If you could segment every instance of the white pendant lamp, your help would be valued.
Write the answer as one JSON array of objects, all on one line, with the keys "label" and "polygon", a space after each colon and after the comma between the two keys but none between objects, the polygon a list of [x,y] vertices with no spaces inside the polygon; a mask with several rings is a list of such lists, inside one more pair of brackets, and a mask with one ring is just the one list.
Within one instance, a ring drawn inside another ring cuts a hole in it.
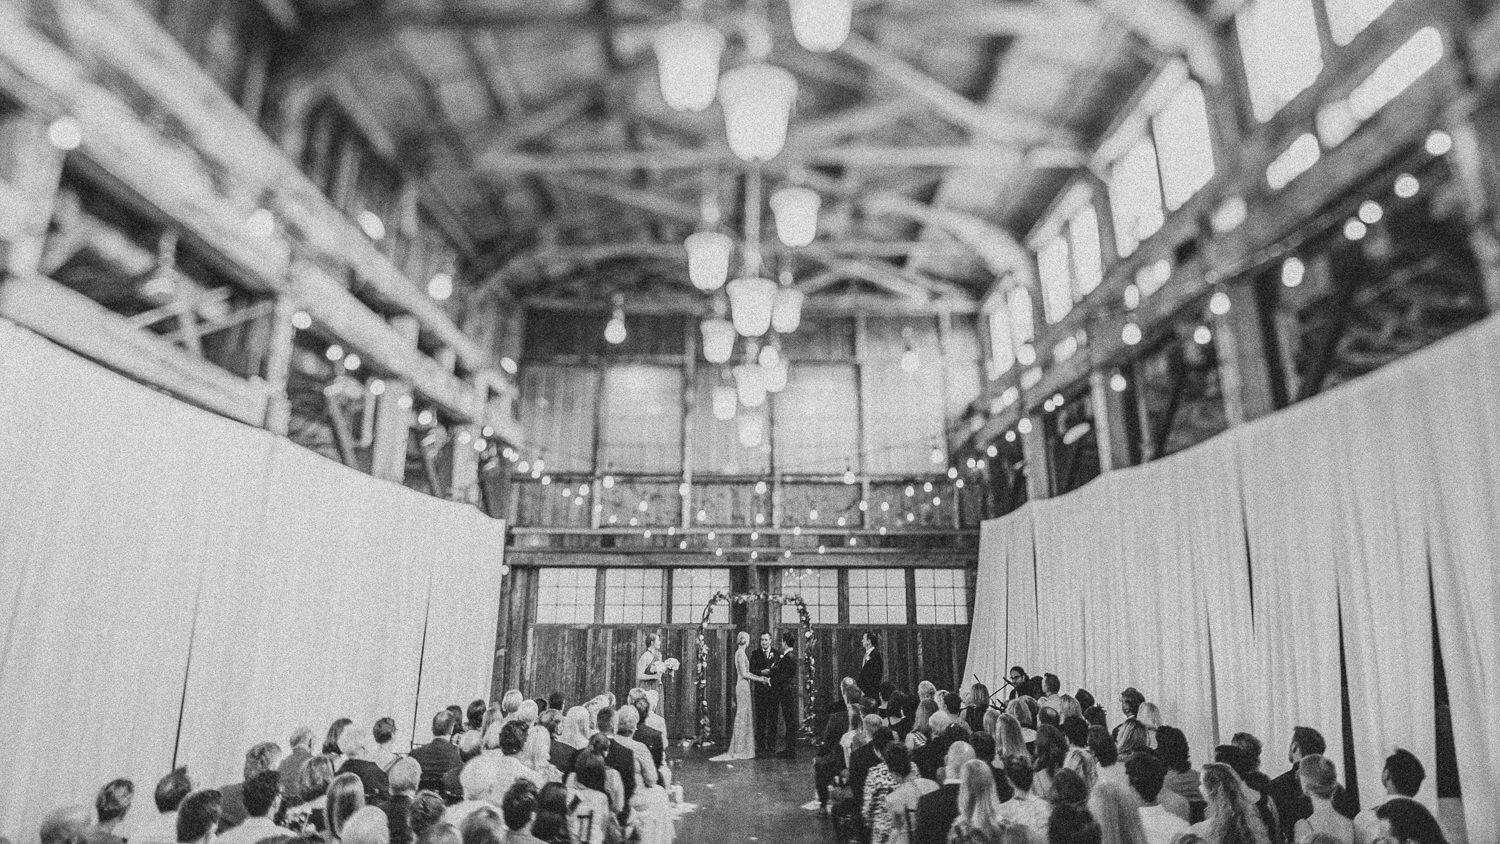
[{"label": "white pendant lamp", "polygon": [[727,319],[717,317],[704,320],[701,324],[701,330],[703,345],[703,355],[708,362],[715,364],[725,364],[732,357],[737,336],[733,324]]},{"label": "white pendant lamp", "polygon": [[839,48],[850,34],[852,20],[852,0],[790,0],[791,18],[794,36],[800,45],[812,52],[830,52]]},{"label": "white pendant lamp", "polygon": [[760,337],[770,329],[773,311],[778,291],[777,283],[769,279],[757,277],[742,277],[729,282],[727,288],[734,328],[742,337]]},{"label": "white pendant lamp", "polygon": [[702,111],[712,104],[715,94],[715,82],[718,78],[720,60],[725,44],[723,36],[715,29],[702,21],[683,20],[664,27],[655,34],[654,47],[658,63],[660,85],[663,98],[671,108],[681,111]]},{"label": "white pendant lamp", "polygon": [[726,383],[714,385],[712,396],[712,411],[715,418],[721,421],[727,421],[734,418],[738,407],[737,391],[734,385]]},{"label": "white pendant lamp", "polygon": [[684,243],[688,255],[689,277],[695,287],[706,292],[715,291],[725,284],[733,251],[733,239],[728,235],[719,232],[701,231],[688,236]]},{"label": "white pendant lamp", "polygon": [[761,412],[742,412],[735,417],[739,444],[745,448],[755,448],[760,445],[764,436],[765,422],[765,415]]},{"label": "white pendant lamp", "polygon": [[737,397],[740,404],[749,408],[754,408],[762,406],[766,400],[767,393],[763,370],[757,363],[749,363],[736,366],[733,371],[737,392]]},{"label": "white pendant lamp", "polygon": [[790,334],[796,331],[800,324],[802,311],[806,296],[802,291],[783,285],[777,291],[772,313],[772,327],[778,334]]},{"label": "white pendant lamp", "polygon": [[735,68],[725,73],[718,84],[729,146],[736,156],[745,161],[767,161],[778,156],[785,144],[789,120],[797,93],[797,83],[792,74],[783,69],[764,63],[757,62]]},{"label": "white pendant lamp", "polygon": [[773,365],[762,365],[762,381],[768,393],[776,394],[781,392],[787,385],[789,372],[788,361],[784,358],[778,358]]},{"label": "white pendant lamp", "polygon": [[794,248],[805,247],[812,243],[816,235],[818,215],[821,199],[817,192],[802,186],[785,186],[773,192],[769,202],[775,218],[778,239],[785,245]]}]

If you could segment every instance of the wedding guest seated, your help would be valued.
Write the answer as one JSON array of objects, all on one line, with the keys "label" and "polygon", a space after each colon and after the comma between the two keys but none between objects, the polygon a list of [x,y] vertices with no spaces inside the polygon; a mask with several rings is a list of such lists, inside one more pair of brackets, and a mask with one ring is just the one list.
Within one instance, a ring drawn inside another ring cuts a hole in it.
[{"label": "wedding guest seated", "polygon": [[420,788],[439,792],[443,789],[443,778],[448,772],[461,765],[463,761],[459,749],[449,740],[454,727],[452,712],[446,709],[438,711],[432,718],[432,741],[412,750],[408,756],[419,764],[421,771]]},{"label": "wedding guest seated", "polygon": [[137,828],[130,838],[131,844],[174,844],[176,840],[176,820],[180,803],[192,790],[192,784],[185,767],[178,767],[158,781],[153,796],[158,815]]},{"label": "wedding guest seated", "polygon": [[570,768],[576,748],[562,741],[560,735],[566,719],[562,711],[548,708],[539,718],[539,723],[548,733],[548,763],[564,777]]},{"label": "wedding guest seated", "polygon": [[564,704],[565,700],[563,693],[559,691],[554,691],[547,697],[547,709],[554,710],[560,713],[564,712],[566,708]]},{"label": "wedding guest seated", "polygon": [[296,801],[297,780],[302,764],[313,756],[314,734],[310,726],[298,726],[291,734],[289,740],[290,752],[278,765],[281,792],[285,803]]},{"label": "wedding guest seated", "polygon": [[644,691],[632,704],[638,716],[638,721],[635,731],[634,737],[637,741],[646,746],[651,755],[655,768],[660,769],[665,765],[665,736],[661,731],[650,725],[650,704]]},{"label": "wedding guest seated", "polygon": [[1273,840],[1271,832],[1276,827],[1265,823],[1251,800],[1243,781],[1232,766],[1220,762],[1205,764],[1202,771],[1201,786],[1207,802],[1205,820],[1192,825],[1191,832],[1214,844],[1268,844]]},{"label": "wedding guest seated", "polygon": [[[1280,831],[1284,840],[1293,840],[1293,830],[1296,822],[1311,815],[1313,805],[1303,789],[1299,770],[1300,760],[1308,755],[1323,755],[1326,751],[1326,741],[1319,731],[1311,727],[1297,726],[1293,730],[1287,756],[1291,769],[1261,786],[1257,783],[1251,783],[1266,793],[1274,804],[1280,826]],[[1332,799],[1333,808],[1352,819],[1358,811],[1357,797],[1341,788],[1336,789]],[[1253,756],[1258,770],[1261,743],[1252,736],[1242,733],[1236,735],[1234,743]]]},{"label": "wedding guest seated", "polygon": [[1087,807],[1088,789],[1079,776],[1071,770],[1064,769],[1059,771],[1053,786],[1052,808],[1048,823],[1047,841],[1051,844],[1102,844],[1102,829]]},{"label": "wedding guest seated", "polygon": [[1189,824],[1186,818],[1168,810],[1158,799],[1169,794],[1181,801],[1186,810],[1186,801],[1182,796],[1162,789],[1167,767],[1152,753],[1138,753],[1124,764],[1125,771],[1130,786],[1140,801],[1139,815],[1149,844],[1170,844],[1176,836],[1188,831]]},{"label": "wedding guest seated", "polygon": [[938,710],[938,705],[934,699],[930,698],[918,701],[912,721],[912,726],[906,735],[905,740],[908,747],[914,751],[928,742],[934,734],[931,724],[930,719]]},{"label": "wedding guest seated", "polygon": [[1386,802],[1399,798],[1415,798],[1425,778],[1425,769],[1415,755],[1406,750],[1398,748],[1385,759],[1381,779],[1386,794],[1368,808],[1358,813],[1354,820],[1356,844],[1374,844],[1380,835],[1380,824],[1375,811]]},{"label": "wedding guest seated", "polygon": [[1064,719],[1060,727],[1067,740],[1070,747],[1087,748],[1090,725],[1082,716],[1072,716]]},{"label": "wedding guest seated", "polygon": [[991,766],[991,774],[996,780],[996,793],[998,800],[1002,803],[1009,800],[1012,795],[1012,788],[1009,782],[1005,777],[1002,769],[1003,765],[997,766],[997,745],[993,737],[986,733],[979,732],[971,735],[968,740],[975,754],[975,759]]},{"label": "wedding guest seated", "polygon": [[905,748],[894,736],[891,730],[891,740],[883,744],[870,743],[879,761],[870,770],[865,779],[862,790],[863,794],[860,806],[860,814],[864,827],[874,842],[884,841],[889,836],[890,824],[886,802],[889,795],[899,782],[886,759],[892,749],[899,749],[904,752]]},{"label": "wedding guest seated", "polygon": [[615,741],[632,752],[636,762],[634,769],[637,790],[654,787],[660,782],[657,767],[650,751],[644,744],[634,738],[639,722],[639,713],[632,707],[624,707],[616,715],[616,724]]},{"label": "wedding guest seated", "polygon": [[568,818],[570,797],[567,788],[559,783],[549,783],[540,790],[536,799],[536,812],[531,829],[531,835],[547,844],[576,844]]},{"label": "wedding guest seated", "polygon": [[85,832],[92,822],[93,814],[88,807],[81,805],[71,805],[54,808],[43,819],[39,828],[40,844],[82,844]]},{"label": "wedding guest seated", "polygon": [[1115,742],[1108,730],[1096,727],[1089,730],[1088,748],[1097,763],[1096,774],[1098,780],[1125,783],[1126,777],[1123,766],[1119,764],[1120,755]]},{"label": "wedding guest seated", "polygon": [[1011,755],[1005,757],[1002,764],[1006,779],[1013,791],[1013,796],[1002,804],[1002,814],[1013,823],[1025,827],[1028,844],[1042,844],[1046,841],[1048,824],[1051,812],[1051,804],[1033,793],[1034,774],[1029,756]]},{"label": "wedding guest seated", "polygon": [[401,755],[394,750],[395,738],[399,731],[393,718],[386,716],[377,720],[372,726],[371,730],[373,742],[368,755],[370,760],[388,775],[392,766]]},{"label": "wedding guest seated", "polygon": [[951,692],[940,695],[941,710],[929,719],[929,724],[935,730],[941,730],[945,731],[950,724],[962,724],[965,733],[972,732],[962,715],[962,699],[958,694]]},{"label": "wedding guest seated", "polygon": [[470,814],[459,827],[462,844],[503,844],[507,833],[497,805],[481,808]]},{"label": "wedding guest seated", "polygon": [[124,839],[116,834],[115,830],[126,818],[134,798],[134,783],[127,779],[116,779],[104,786],[96,796],[95,802],[96,822],[85,831],[84,838],[87,844],[124,844]]},{"label": "wedding guest seated", "polygon": [[1354,844],[1354,827],[1352,821],[1333,808],[1332,800],[1339,787],[1336,764],[1321,754],[1311,754],[1302,757],[1298,764],[1298,773],[1302,790],[1311,802],[1312,810],[1308,817],[1297,820],[1293,828],[1293,842],[1303,842],[1318,834],[1330,837],[1338,844]]},{"label": "wedding guest seated", "polygon": [[471,814],[489,805],[499,775],[497,759],[493,756],[481,755],[465,763],[460,777],[462,786],[463,801],[448,807],[443,816],[445,822],[458,826]]},{"label": "wedding guest seated", "polygon": [[273,742],[262,742],[251,747],[246,753],[242,770],[242,782],[227,785],[219,789],[220,801],[219,834],[245,821],[247,815],[243,800],[243,790],[246,783],[260,773],[270,770],[277,770],[281,755],[280,746]]},{"label": "wedding guest seated", "polygon": [[884,762],[898,783],[885,798],[883,810],[886,817],[882,819],[878,813],[875,819],[874,830],[877,835],[883,827],[888,831],[883,844],[912,844],[919,799],[939,788],[934,780],[922,776],[911,762],[910,753],[901,744],[887,750]]},{"label": "wedding guest seated", "polygon": [[1091,752],[1074,748],[1065,753],[1063,769],[1075,772],[1090,792],[1099,781],[1098,768],[1098,763]]},{"label": "wedding guest seated", "polygon": [[918,799],[914,844],[946,844],[948,832],[958,814],[958,797],[964,765],[973,760],[973,750],[967,741],[957,740],[947,750],[944,767],[944,777],[941,787]]},{"label": "wedding guest seated", "polygon": [[1393,844],[1448,844],[1447,838],[1441,826],[1425,806],[1413,799],[1403,797],[1388,800],[1375,809],[1376,817],[1380,823],[1380,838]]},{"label": "wedding guest seated", "polygon": [[606,737],[596,736],[585,750],[580,752],[575,760],[571,783],[575,800],[570,806],[573,833],[580,844],[603,844],[610,826],[618,829],[617,814],[623,810],[623,788],[617,792],[609,786],[608,768],[602,753],[609,751],[610,743]]},{"label": "wedding guest seated", "polygon": [[299,772],[295,805],[288,808],[284,814],[282,825],[303,834],[325,832],[327,828],[326,816],[327,792],[334,777],[332,764],[328,756],[318,755],[307,760]]},{"label": "wedding guest seated", "polygon": [[412,835],[416,844],[424,844],[437,826],[446,826],[444,815],[447,807],[441,796],[434,791],[422,790],[414,796],[408,812],[408,824]]},{"label": "wedding guest seated", "polygon": [[[177,844],[211,844],[215,837],[215,832],[222,820],[222,797],[219,791],[210,789],[191,792],[179,805],[176,835]],[[43,835],[43,844],[48,844],[47,839]]]},{"label": "wedding guest seated", "polygon": [[818,741],[813,765],[815,790],[820,809],[826,809],[830,795],[830,790],[840,773],[846,769],[847,763],[841,741],[851,724],[849,710],[841,714],[837,713],[829,715],[824,724],[823,731]]},{"label": "wedding guest seated", "polygon": [[1091,790],[1088,802],[1088,810],[1100,828],[1102,844],[1148,844],[1138,807],[1138,802],[1129,786],[1117,781],[1101,781]]},{"label": "wedding guest seated", "polygon": [[618,773],[623,793],[623,806],[617,807],[616,811],[623,816],[628,812],[629,801],[634,795],[637,785],[635,773],[635,753],[615,740],[617,716],[613,708],[607,706],[599,710],[595,719],[599,735],[603,737],[607,743],[602,756],[607,767]]},{"label": "wedding guest seated", "polygon": [[1045,725],[1037,734],[1032,756],[1034,776],[1033,792],[1044,799],[1052,799],[1053,784],[1057,774],[1061,771],[1068,752],[1067,743],[1059,729]]},{"label": "wedding guest seated", "polygon": [[990,765],[980,760],[971,760],[962,768],[956,816],[950,827],[947,841],[951,844],[1020,844],[1025,840],[1023,830],[1010,824],[1001,813],[1001,803],[995,792],[995,784]]},{"label": "wedding guest seated", "polygon": [[547,781],[545,776],[541,775],[525,762],[522,756],[527,744],[529,728],[524,721],[518,719],[498,724],[498,755],[486,753],[486,757],[495,761],[495,777],[491,789],[491,799],[499,799],[517,779],[524,779],[539,787]]},{"label": "wedding guest seated", "polygon": [[273,821],[281,802],[279,771],[267,770],[256,775],[244,784],[242,797],[247,819],[230,830],[217,836],[218,844],[256,844],[263,839],[278,836],[292,836],[296,834],[293,830],[278,825]]},{"label": "wedding guest seated", "polygon": [[1029,709],[1021,699],[1017,698],[1012,700],[1007,704],[1005,712],[1017,720],[1021,727],[1023,741],[1029,745],[1035,741],[1036,735],[1036,723]]},{"label": "wedding guest seated", "polygon": [[1012,756],[1020,756],[1030,762],[1032,754],[1023,737],[1020,724],[1013,716],[1001,712],[996,719],[996,736],[998,741],[997,754],[999,758],[1006,759]]},{"label": "wedding guest seated", "polygon": [[346,718],[338,718],[331,724],[326,734],[321,750],[322,754],[329,757],[336,771],[345,760],[339,745],[339,740],[344,729],[353,723],[352,719]]},{"label": "wedding guest seated", "polygon": [[452,803],[464,798],[464,791],[461,780],[463,770],[469,762],[482,754],[482,735],[476,731],[466,731],[460,736],[458,746],[461,763],[444,775],[442,794]]},{"label": "wedding guest seated", "polygon": [[532,834],[533,824],[536,818],[538,788],[532,783],[525,780],[517,780],[506,792],[502,800],[502,816],[508,833],[504,844],[544,844],[541,840]]},{"label": "wedding guest seated", "polygon": [[1165,725],[1158,729],[1156,755],[1168,770],[1164,780],[1164,789],[1184,798],[1191,812],[1184,818],[1191,823],[1201,819],[1204,803],[1204,799],[1199,788],[1200,773],[1191,766],[1189,747],[1184,734],[1177,728]]},{"label": "wedding guest seated", "polygon": [[412,844],[415,836],[410,826],[410,815],[422,774],[420,764],[408,756],[396,760],[388,774],[391,792],[390,798],[378,807],[387,814],[390,844]]},{"label": "wedding guest seated", "polygon": [[362,725],[352,723],[345,727],[339,738],[339,748],[345,759],[337,774],[352,774],[358,777],[363,786],[366,802],[371,804],[384,801],[389,795],[389,784],[387,775],[370,757],[375,748],[372,732]]},{"label": "wedding guest seated", "polygon": [[883,719],[874,713],[864,716],[863,727],[870,740],[850,755],[848,782],[855,808],[863,807],[864,798],[864,787],[869,773],[881,760],[880,752],[883,746],[894,739],[894,733],[884,725]]},{"label": "wedding guest seated", "polygon": [[344,844],[390,844],[387,818],[379,809],[371,806],[364,806],[359,809],[342,825],[340,841]]},{"label": "wedding guest seated", "polygon": [[[345,824],[353,815],[366,807],[364,785],[357,775],[350,773],[338,774],[329,786],[325,815],[327,820],[326,838],[330,844],[337,844],[342,838]],[[381,820],[384,828],[384,817],[382,813]]]},{"label": "wedding guest seated", "polygon": [[[1216,762],[1228,765],[1240,779],[1242,790],[1264,825],[1268,834],[1273,840],[1280,841],[1278,813],[1269,793],[1269,779],[1257,769],[1259,741],[1247,733],[1238,733],[1234,738],[1240,740],[1233,744],[1217,746],[1214,751],[1214,758]],[[1253,756],[1243,748],[1252,747],[1257,752]]]}]

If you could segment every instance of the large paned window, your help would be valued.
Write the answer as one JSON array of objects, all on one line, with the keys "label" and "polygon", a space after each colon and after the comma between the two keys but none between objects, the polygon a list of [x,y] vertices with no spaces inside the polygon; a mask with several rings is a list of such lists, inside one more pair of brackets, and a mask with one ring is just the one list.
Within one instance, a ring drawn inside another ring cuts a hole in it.
[{"label": "large paned window", "polygon": [[991,354],[991,377],[997,378],[1010,370],[1014,365],[1015,361],[1009,312],[1005,310],[997,310],[987,316]]},{"label": "large paned window", "polygon": [[1006,294],[1006,304],[1010,319],[1012,340],[1018,350],[1021,345],[1033,343],[1035,332],[1032,297],[1025,287],[1012,287]]},{"label": "large paned window", "polygon": [[536,624],[589,624],[594,622],[595,614],[596,584],[597,570],[593,568],[543,568],[538,571],[538,588]]},{"label": "large paned window", "polygon": [[904,569],[852,569],[848,572],[850,624],[859,625],[875,624],[879,625],[892,624],[903,625],[908,623],[906,583],[906,573]]},{"label": "large paned window", "polygon": [[[838,573],[837,569],[808,569],[800,571],[786,569],[782,575],[782,593],[786,595],[798,595],[804,601],[812,624],[837,624],[839,620]],[[781,620],[783,624],[793,625],[800,624],[800,617],[795,604],[787,603],[782,606]]]},{"label": "large paned window", "polygon": [[1176,210],[1208,183],[1214,175],[1213,151],[1206,104],[1201,87],[1193,80],[1183,82],[1166,106],[1152,118],[1152,127],[1161,174],[1163,199],[1167,210]]},{"label": "large paned window", "polygon": [[[671,618],[673,624],[697,624],[701,622],[703,609],[716,592],[730,590],[730,570],[726,568],[684,568],[675,569],[673,573]],[[723,602],[714,607],[709,619],[712,624],[730,624],[729,603]]]},{"label": "large paned window", "polygon": [[1099,286],[1103,277],[1103,262],[1097,213],[1090,201],[1075,213],[1068,224],[1068,235],[1073,273],[1074,299],[1081,300]]},{"label": "large paned window", "polygon": [[626,472],[673,473],[681,472],[682,414],[683,374],[679,367],[627,364],[610,366],[605,372],[600,432],[600,461],[607,470]]},{"label": "large paned window", "polygon": [[916,620],[918,624],[934,624],[957,625],[968,623],[968,590],[965,570],[959,569],[915,569],[914,574]]},{"label": "large paned window", "polygon": [[[1177,210],[1208,183],[1215,173],[1212,140],[1206,102],[1200,85],[1188,78],[1186,67],[1177,62],[1166,67],[1143,96],[1139,115],[1145,122],[1129,123],[1122,133],[1140,131],[1140,136],[1114,161],[1109,174],[1110,205],[1115,228],[1117,252],[1123,257],[1132,254],[1142,242],[1161,228],[1167,211]],[[1121,134],[1120,141],[1130,142],[1129,134]]]},{"label": "large paned window", "polygon": [[1042,245],[1037,254],[1038,274],[1042,291],[1044,315],[1048,323],[1058,322],[1070,312],[1073,302],[1068,243],[1062,235],[1058,234]]},{"label": "large paned window", "polygon": [[[1311,0],[1255,0],[1241,10],[1237,17],[1238,38],[1252,109],[1257,120],[1267,121],[1315,81],[1323,66],[1320,40]],[[1370,5],[1368,1],[1363,3],[1351,0],[1350,5]]]},{"label": "large paned window", "polygon": [[604,624],[660,624],[662,620],[664,571],[660,569],[635,569],[611,568],[605,570],[605,582],[603,620]]},{"label": "large paned window", "polygon": [[1109,195],[1118,252],[1122,257],[1133,254],[1140,243],[1160,228],[1164,221],[1162,193],[1158,175],[1158,163],[1155,147],[1149,135],[1141,138],[1110,168]]}]

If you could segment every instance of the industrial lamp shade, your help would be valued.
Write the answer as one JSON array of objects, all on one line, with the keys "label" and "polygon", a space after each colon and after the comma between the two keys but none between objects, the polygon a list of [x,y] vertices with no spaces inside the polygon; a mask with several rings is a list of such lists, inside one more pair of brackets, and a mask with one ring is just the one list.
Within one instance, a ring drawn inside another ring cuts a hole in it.
[{"label": "industrial lamp shade", "polygon": [[700,21],[684,20],[663,27],[655,34],[654,47],[657,58],[661,91],[664,99],[671,108],[681,111],[702,111],[712,104],[715,94],[715,83],[718,78],[720,58],[725,46],[724,38],[716,29]]},{"label": "industrial lamp shade", "polygon": [[727,288],[734,328],[741,335],[747,337],[760,337],[770,329],[774,306],[779,288],[776,282],[766,278],[742,277],[729,282]]},{"label": "industrial lamp shade", "polygon": [[743,448],[754,448],[760,445],[764,436],[765,422],[765,415],[761,412],[742,412],[736,416],[736,425],[739,443]]},{"label": "industrial lamp shade", "polygon": [[817,193],[809,188],[798,186],[788,186],[777,189],[770,197],[770,205],[774,214],[778,238],[786,246],[796,248],[804,247],[812,243],[816,235],[818,214],[821,200]]},{"label": "industrial lamp shade", "polygon": [[721,421],[727,421],[734,418],[738,407],[737,391],[734,385],[725,383],[715,385],[712,394],[712,411],[715,418]]},{"label": "industrial lamp shade", "polygon": [[852,0],[790,0],[791,18],[794,36],[800,45],[812,52],[830,52],[840,47],[850,34],[852,19]]},{"label": "industrial lamp shade", "polygon": [[689,277],[695,287],[706,292],[712,292],[722,287],[727,279],[733,250],[733,239],[728,235],[716,232],[697,232],[687,237],[684,244],[688,254]]},{"label": "industrial lamp shade", "polygon": [[806,296],[803,292],[790,287],[782,286],[777,291],[772,313],[772,327],[778,334],[789,334],[795,332],[800,325],[802,311]]},{"label": "industrial lamp shade", "polygon": [[733,371],[739,403],[745,407],[754,408],[762,406],[766,400],[767,393],[763,369],[757,363],[749,363],[736,366]]},{"label": "industrial lamp shade", "polygon": [[797,82],[790,72],[767,64],[753,63],[732,69],[724,74],[718,85],[729,146],[736,156],[746,161],[767,161],[777,156],[784,147],[792,108],[797,94]]},{"label": "industrial lamp shade", "polygon": [[703,355],[708,362],[715,364],[725,364],[732,356],[737,336],[733,324],[728,320],[720,318],[705,319],[701,324],[701,330],[703,345]]}]

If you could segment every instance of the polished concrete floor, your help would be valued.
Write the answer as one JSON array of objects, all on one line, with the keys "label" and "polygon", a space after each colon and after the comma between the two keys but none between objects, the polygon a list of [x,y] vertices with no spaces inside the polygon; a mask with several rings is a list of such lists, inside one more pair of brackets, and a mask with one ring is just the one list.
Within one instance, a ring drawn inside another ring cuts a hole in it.
[{"label": "polished concrete floor", "polygon": [[698,805],[696,810],[680,817],[677,826],[677,844],[739,844],[743,842],[765,842],[769,844],[830,844],[834,839],[831,823],[823,813],[801,808],[814,798],[811,748],[804,749],[797,760],[769,758],[722,763],[707,761],[723,749],[715,748],[681,750],[677,767],[677,780],[683,784],[684,801]]}]

